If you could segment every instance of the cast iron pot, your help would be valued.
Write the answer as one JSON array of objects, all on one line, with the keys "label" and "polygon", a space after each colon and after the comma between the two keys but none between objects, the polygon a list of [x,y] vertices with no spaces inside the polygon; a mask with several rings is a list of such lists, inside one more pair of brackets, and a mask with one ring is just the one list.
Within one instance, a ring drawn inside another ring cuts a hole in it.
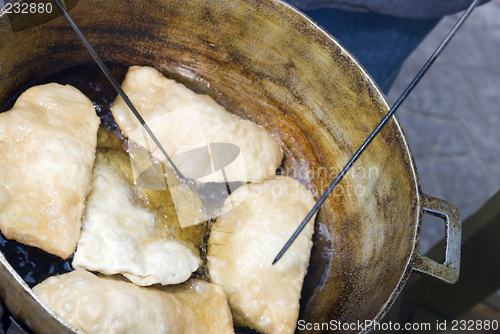
[{"label": "cast iron pot", "polygon": [[[81,0],[70,12],[104,61],[130,65],[146,65],[154,67],[198,92],[208,94],[234,114],[260,124],[280,139],[285,153],[284,173],[297,178],[319,196],[389,109],[386,99],[364,69],[334,38],[297,10],[278,0],[163,0],[137,1],[112,0]],[[411,153],[399,123],[394,117],[373,142],[321,208],[315,225],[314,246],[309,270],[302,293],[300,319],[314,324],[336,320],[346,323],[369,320],[380,320],[396,298],[413,269],[450,283],[458,279],[460,248],[460,214],[455,205],[422,194]],[[8,16],[3,12],[0,19],[0,104],[28,82],[73,66],[93,61],[64,19],[59,17],[41,25],[26,29],[21,25],[11,27]],[[0,295],[9,309],[35,333],[72,333],[76,330],[39,301],[2,254],[0,260]],[[446,261],[441,265],[417,253],[421,216],[425,211],[444,218],[447,228]]]}]

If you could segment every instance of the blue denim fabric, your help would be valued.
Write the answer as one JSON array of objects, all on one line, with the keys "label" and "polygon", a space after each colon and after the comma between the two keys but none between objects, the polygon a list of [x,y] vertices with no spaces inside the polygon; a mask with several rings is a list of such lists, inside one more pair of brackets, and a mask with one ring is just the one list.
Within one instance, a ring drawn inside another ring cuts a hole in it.
[{"label": "blue denim fabric", "polygon": [[401,18],[374,13],[353,12],[329,8],[303,12],[332,34],[341,44],[345,46],[364,67],[383,91],[387,94],[404,61],[441,19],[418,20]]},{"label": "blue denim fabric", "polygon": [[[369,12],[382,14],[412,19],[423,19],[440,18],[467,9],[474,0],[286,0],[292,5],[302,10],[313,10],[325,8],[333,8],[346,11]],[[481,4],[489,2],[491,0],[483,0]]]}]

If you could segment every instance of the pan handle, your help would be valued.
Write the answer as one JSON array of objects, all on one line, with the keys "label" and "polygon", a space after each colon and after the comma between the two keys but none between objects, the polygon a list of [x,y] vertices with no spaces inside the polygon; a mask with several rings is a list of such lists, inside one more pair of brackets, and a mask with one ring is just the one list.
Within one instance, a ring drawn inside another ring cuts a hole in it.
[{"label": "pan handle", "polygon": [[460,212],[457,206],[446,201],[422,194],[422,213],[432,215],[443,219],[446,224],[446,234],[445,259],[444,263],[439,263],[429,258],[418,253],[418,251],[414,252],[413,264],[412,266],[413,270],[447,283],[452,284],[458,281],[460,264],[461,228],[461,217]]}]

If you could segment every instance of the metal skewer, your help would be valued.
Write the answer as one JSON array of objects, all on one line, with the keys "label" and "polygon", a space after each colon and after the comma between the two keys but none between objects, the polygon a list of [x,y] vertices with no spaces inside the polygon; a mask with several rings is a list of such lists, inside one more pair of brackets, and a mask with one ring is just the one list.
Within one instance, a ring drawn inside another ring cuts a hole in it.
[{"label": "metal skewer", "polygon": [[[166,158],[167,160],[173,168],[175,172],[180,179],[185,181],[187,180],[176,166],[161,144],[137,110],[119,84],[113,76],[107,67],[97,54],[89,42],[83,34],[72,18],[69,13],[59,0],[53,0],[56,5],[70,25],[71,27],[78,36],[95,61],[118,93],[133,113],[143,127]],[[145,137],[145,141],[147,145],[147,140]]]},{"label": "metal skewer", "polygon": [[475,8],[482,0],[474,0],[455,25],[428,60],[394,105],[365,141],[351,158],[342,170],[320,198],[290,238],[278,254],[272,263],[274,265],[285,253],[292,244],[309,221],[332,192],[336,186],[341,180],[346,173],[376,136],[388,122],[395,113],[406,98],[448,44]]}]

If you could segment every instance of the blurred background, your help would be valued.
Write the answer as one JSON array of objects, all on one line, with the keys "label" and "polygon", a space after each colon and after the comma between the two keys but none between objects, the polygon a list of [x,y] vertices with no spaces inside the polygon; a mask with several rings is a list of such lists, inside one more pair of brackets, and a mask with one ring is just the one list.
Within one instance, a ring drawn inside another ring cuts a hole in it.
[{"label": "blurred background", "polygon": [[[422,190],[426,194],[443,199],[458,205],[464,219],[474,213],[491,197],[500,189],[500,0],[495,0],[477,8],[397,112],[397,116],[407,137],[416,162]],[[405,62],[388,95],[389,103],[394,103],[462,14],[458,13],[444,18]],[[428,224],[422,230],[421,252],[425,253],[439,240],[444,236],[444,227]]]},{"label": "blurred background", "polygon": [[[400,108],[397,114],[408,140],[416,163],[422,191],[426,194],[452,202],[460,208],[463,220],[475,213],[494,195],[500,190],[500,0],[494,0],[474,10],[471,16]],[[443,18],[440,22],[405,62],[402,69],[388,94],[388,99],[392,105],[460,17],[460,13]],[[500,292],[496,292],[460,317],[467,320],[500,320]],[[445,234],[444,224],[440,219],[424,216],[421,235],[420,252],[425,255]],[[500,268],[500,259],[493,257],[487,259],[493,268]],[[468,330],[449,333],[491,333],[500,331]],[[500,276],[496,282],[500,288]],[[469,255],[462,253],[462,258]]]},{"label": "blurred background", "polygon": [[[429,195],[450,201],[459,207],[464,219],[474,213],[491,197],[500,189],[500,0],[495,0],[477,8],[397,112],[397,116],[407,137],[416,163],[422,191]],[[405,62],[401,71],[387,96],[390,103],[394,103],[462,14],[458,13],[444,18],[440,22]],[[425,253],[439,240],[444,236],[444,225],[428,224],[422,230],[421,252]]]}]

